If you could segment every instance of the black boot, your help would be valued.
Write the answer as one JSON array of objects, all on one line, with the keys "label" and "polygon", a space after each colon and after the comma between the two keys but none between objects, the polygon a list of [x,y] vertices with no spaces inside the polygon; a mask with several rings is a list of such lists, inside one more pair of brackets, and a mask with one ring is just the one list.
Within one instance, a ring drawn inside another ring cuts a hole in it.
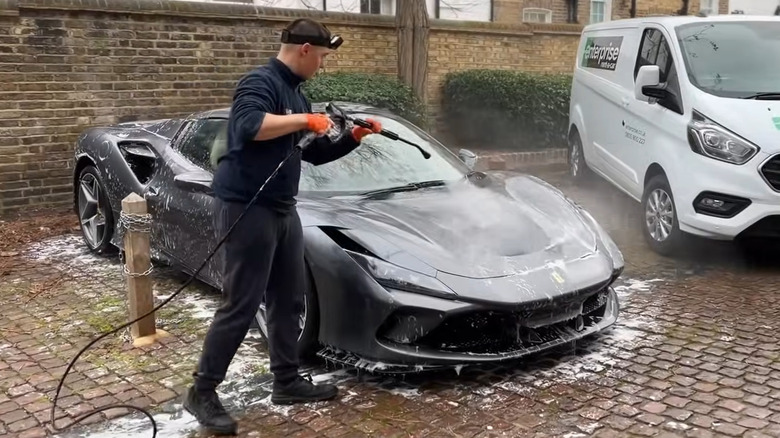
[{"label": "black boot", "polygon": [[189,413],[195,417],[202,426],[217,435],[237,435],[237,423],[225,410],[220,401],[215,391],[197,391],[194,387],[190,387],[186,396],[184,403],[184,407]]},{"label": "black boot", "polygon": [[310,376],[298,376],[290,382],[281,383],[277,381],[274,382],[273,390],[271,400],[274,404],[283,404],[287,405],[297,403],[303,403],[330,400],[338,395],[338,390],[336,386],[329,384],[316,385],[311,382]]}]

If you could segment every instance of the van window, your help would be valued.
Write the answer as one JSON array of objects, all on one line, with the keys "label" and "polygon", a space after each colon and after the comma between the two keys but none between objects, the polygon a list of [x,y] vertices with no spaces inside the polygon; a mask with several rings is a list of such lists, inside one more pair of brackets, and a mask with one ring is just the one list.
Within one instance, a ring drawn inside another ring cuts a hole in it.
[{"label": "van window", "polygon": [[676,68],[667,40],[659,29],[649,28],[644,31],[642,40],[640,46],[634,73],[635,80],[639,70],[643,65],[658,65],[660,72],[659,79],[662,84],[666,82],[666,88],[674,97],[673,101],[658,101],[659,104],[682,115],[682,105],[681,96]]},{"label": "van window", "polygon": [[720,97],[745,98],[762,93],[780,93],[780,21],[743,21],[694,23],[677,27],[676,32],[688,76],[692,84],[703,91]]}]

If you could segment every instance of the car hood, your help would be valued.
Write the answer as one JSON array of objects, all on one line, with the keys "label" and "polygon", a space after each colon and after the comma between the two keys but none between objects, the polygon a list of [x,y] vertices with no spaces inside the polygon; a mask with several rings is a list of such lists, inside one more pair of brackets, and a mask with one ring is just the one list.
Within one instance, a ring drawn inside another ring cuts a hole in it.
[{"label": "car hood", "polygon": [[560,268],[570,261],[597,257],[599,235],[575,206],[556,189],[532,176],[518,176],[503,180],[491,179],[490,187],[478,187],[464,182],[445,187],[435,187],[412,192],[393,193],[381,199],[354,197],[301,200],[301,217],[304,225],[334,228],[378,257],[402,267],[430,275],[440,274],[477,279],[495,278],[531,272],[545,267]]},{"label": "car hood", "polygon": [[759,146],[761,150],[770,154],[780,152],[780,129],[774,119],[780,117],[780,101],[772,100],[728,99],[719,97],[702,92],[697,98],[698,102],[694,108],[705,116]]}]

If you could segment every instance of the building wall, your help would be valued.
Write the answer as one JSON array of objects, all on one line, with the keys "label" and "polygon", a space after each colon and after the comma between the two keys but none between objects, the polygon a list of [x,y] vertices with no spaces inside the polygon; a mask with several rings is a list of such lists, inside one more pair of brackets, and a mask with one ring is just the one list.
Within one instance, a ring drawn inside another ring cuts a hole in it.
[{"label": "building wall", "polygon": [[[517,23],[522,22],[524,8],[541,8],[551,10],[552,23],[566,23],[568,18],[568,0],[494,0],[495,21],[502,23]],[[636,11],[636,17],[652,15],[677,15],[682,5],[682,0],[637,0]],[[611,11],[612,20],[630,18],[631,0],[608,0],[608,7]],[[579,24],[586,24],[590,22],[592,0],[578,0],[578,10],[577,16]],[[700,10],[701,0],[689,0],[688,15],[696,15]],[[729,0],[715,0],[718,4],[718,13],[723,14],[729,13]],[[756,0],[760,1],[775,1],[779,0]]]},{"label": "building wall", "polygon": [[[106,4],[103,0],[4,0],[0,2],[0,214],[35,205],[68,205],[72,198],[72,147],[80,132],[90,126],[132,120],[180,115],[209,108],[229,106],[235,81],[246,71],[264,62],[278,50],[279,29],[294,17],[309,16],[325,21],[331,29],[345,36],[346,43],[328,63],[325,71],[347,70],[397,75],[397,43],[392,16],[327,13],[311,11],[259,8],[238,4],[139,0]],[[432,116],[437,116],[441,82],[448,71],[475,68],[500,68],[547,72],[571,72],[580,27],[561,25],[531,26],[432,20],[429,69],[429,105]]]},{"label": "building wall", "polygon": [[[729,12],[736,10],[740,10],[744,12],[744,14],[751,15],[773,15],[780,4],[780,0],[732,0],[729,2],[726,0],[721,0],[721,4],[725,3],[728,8]],[[721,5],[721,9],[723,9],[723,5]]]},{"label": "building wall", "polygon": [[[523,22],[523,10],[529,8],[549,10],[551,23],[568,23],[568,0],[492,0],[492,11],[491,0],[425,0],[430,17],[435,18],[437,13],[435,5],[439,4],[438,18],[465,21],[490,21],[513,24]],[[360,12],[360,0],[238,0],[259,6],[297,9],[302,10],[309,9],[356,13]],[[682,5],[682,0],[637,0],[637,16],[658,15],[676,15]],[[629,18],[631,0],[606,0],[613,19]],[[730,13],[729,0],[690,0],[688,14],[693,15],[699,12],[701,2],[714,1],[718,6],[718,13],[723,14]],[[578,0],[578,23],[585,24],[590,23],[591,0]],[[379,13],[393,15],[396,9],[396,0],[372,0],[379,4]],[[752,6],[758,10],[767,10],[767,4],[772,3],[770,15],[780,0],[742,0],[743,4],[754,3],[761,6]],[[191,2],[216,2],[237,0],[177,0]]]}]

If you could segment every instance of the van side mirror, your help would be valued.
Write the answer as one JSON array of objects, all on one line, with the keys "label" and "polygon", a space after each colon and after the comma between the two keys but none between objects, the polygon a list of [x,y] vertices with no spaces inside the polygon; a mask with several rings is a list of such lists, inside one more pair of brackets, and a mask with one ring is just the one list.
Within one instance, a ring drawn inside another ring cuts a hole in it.
[{"label": "van side mirror", "polygon": [[652,97],[658,99],[663,99],[657,96],[662,92],[666,92],[658,88],[660,81],[660,68],[656,65],[643,65],[638,71],[635,81],[634,91],[636,99],[645,102],[649,102],[649,98]]},{"label": "van side mirror", "polygon": [[659,100],[657,101],[662,101],[666,99],[670,96],[668,92],[665,87],[659,86],[644,86],[642,90],[643,95],[652,98]]}]

